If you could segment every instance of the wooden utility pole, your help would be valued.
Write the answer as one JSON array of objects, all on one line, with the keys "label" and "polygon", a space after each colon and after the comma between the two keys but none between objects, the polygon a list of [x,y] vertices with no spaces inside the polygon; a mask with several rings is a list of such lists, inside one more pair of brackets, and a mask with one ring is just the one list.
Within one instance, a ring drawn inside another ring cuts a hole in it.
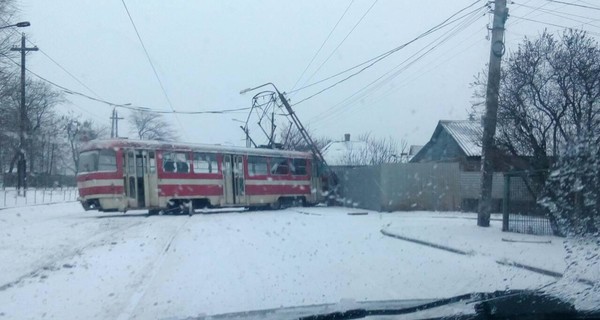
[{"label": "wooden utility pole", "polygon": [[488,227],[490,223],[490,215],[492,208],[492,190],[494,166],[494,153],[495,147],[494,138],[496,129],[501,67],[501,60],[505,50],[504,39],[505,23],[508,17],[508,10],[506,7],[506,0],[494,0],[494,13],[491,42],[487,87],[486,92],[486,109],[483,121],[483,129],[481,167],[482,176],[481,179],[481,197],[479,205],[477,224],[483,227]]},{"label": "wooden utility pole", "polygon": [[112,112],[111,121],[111,138],[118,138],[118,121],[123,119],[125,118],[119,117],[118,118],[118,113],[116,107],[114,107]]},{"label": "wooden utility pole", "polygon": [[26,160],[24,151],[26,147],[25,138],[25,130],[27,118],[26,109],[26,93],[25,95],[26,85],[25,75],[26,67],[26,53],[29,51],[37,51],[38,47],[26,48],[26,38],[23,32],[21,42],[21,47],[15,47],[11,48],[11,51],[20,51],[21,55],[21,96],[19,118],[19,159],[17,165],[18,178],[17,189],[20,195],[22,187],[24,197],[26,194]]}]

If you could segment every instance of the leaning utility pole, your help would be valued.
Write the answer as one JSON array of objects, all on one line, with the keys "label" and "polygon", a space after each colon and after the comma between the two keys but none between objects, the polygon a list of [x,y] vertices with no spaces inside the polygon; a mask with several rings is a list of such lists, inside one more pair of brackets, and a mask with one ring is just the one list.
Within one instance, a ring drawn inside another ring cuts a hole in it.
[{"label": "leaning utility pole", "polygon": [[26,97],[25,93],[26,85],[25,75],[26,67],[26,53],[29,51],[37,51],[38,47],[27,48],[25,35],[23,32],[21,42],[21,47],[15,47],[11,48],[11,51],[20,51],[21,55],[21,94],[19,124],[19,136],[20,140],[19,145],[19,157],[17,165],[18,179],[17,188],[19,195],[22,187],[24,197],[26,194],[26,159],[24,150],[26,146],[25,140],[26,114]]},{"label": "leaning utility pole", "polygon": [[481,179],[481,196],[477,222],[478,226],[488,227],[490,223],[490,215],[492,208],[492,193],[493,175],[494,167],[493,163],[495,146],[494,139],[496,129],[501,67],[501,58],[505,51],[504,38],[505,23],[508,17],[508,10],[506,7],[506,0],[494,0],[494,16],[493,20],[490,56],[486,94],[486,109],[483,121],[483,129],[481,167],[482,176]]}]

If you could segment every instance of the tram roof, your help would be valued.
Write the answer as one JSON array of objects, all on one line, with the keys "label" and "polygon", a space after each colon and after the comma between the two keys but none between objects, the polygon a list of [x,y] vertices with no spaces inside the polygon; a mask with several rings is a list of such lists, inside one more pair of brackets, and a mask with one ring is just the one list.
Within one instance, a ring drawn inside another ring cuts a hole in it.
[{"label": "tram roof", "polygon": [[82,149],[82,151],[98,149],[121,148],[127,148],[142,149],[149,148],[157,150],[170,150],[193,151],[198,151],[220,153],[226,153],[250,155],[291,157],[310,158],[313,156],[310,152],[306,152],[261,148],[252,148],[232,146],[226,146],[215,144],[204,144],[180,142],[173,142],[149,140],[117,139],[104,139],[100,140],[93,140],[86,143]]}]

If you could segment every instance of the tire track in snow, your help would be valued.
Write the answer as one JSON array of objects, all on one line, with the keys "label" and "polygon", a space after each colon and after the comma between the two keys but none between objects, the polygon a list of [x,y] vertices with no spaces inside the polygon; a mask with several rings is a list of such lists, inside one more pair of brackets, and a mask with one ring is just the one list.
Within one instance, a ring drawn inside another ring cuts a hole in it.
[{"label": "tire track in snow", "polygon": [[103,243],[109,238],[111,238],[120,233],[143,223],[144,221],[133,223],[121,228],[113,229],[97,234],[89,239],[84,245],[73,247],[68,250],[62,250],[60,254],[56,255],[51,255],[52,258],[47,261],[43,261],[34,264],[41,265],[13,280],[6,283],[0,286],[0,291],[4,291],[16,285],[29,278],[34,278],[44,271],[53,271],[61,268],[54,267],[61,262],[81,254],[84,251],[89,248],[94,247]]},{"label": "tire track in snow", "polygon": [[121,320],[130,319],[134,313],[135,310],[148,289],[153,282],[165,261],[168,252],[176,238],[187,224],[191,218],[191,216],[183,222],[169,238],[158,257],[151,263],[152,269],[148,272],[146,276],[141,279],[141,284],[131,297],[126,307],[116,319]]}]

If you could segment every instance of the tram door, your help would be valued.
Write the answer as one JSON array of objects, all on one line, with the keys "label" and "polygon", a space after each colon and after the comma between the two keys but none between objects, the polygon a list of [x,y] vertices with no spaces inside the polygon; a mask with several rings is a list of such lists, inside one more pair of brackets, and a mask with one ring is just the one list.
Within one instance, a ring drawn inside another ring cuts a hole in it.
[{"label": "tram door", "polygon": [[234,155],[233,171],[235,202],[238,204],[242,204],[246,202],[245,195],[245,186],[243,164],[243,156],[239,155]]},{"label": "tram door", "polygon": [[156,162],[154,151],[140,150],[127,150],[124,155],[125,175],[125,189],[129,208],[139,208],[159,205],[158,204]]},{"label": "tram door", "polygon": [[156,163],[156,151],[147,151],[147,153],[145,156],[147,160],[147,166],[148,170],[144,180],[145,182],[146,198],[146,207],[156,207],[159,205],[158,198],[158,181]]},{"label": "tram door", "polygon": [[231,155],[224,155],[223,158],[222,164],[223,180],[224,178],[223,185],[223,190],[224,194],[225,204],[234,204],[235,197],[234,195],[233,172],[233,164]]},{"label": "tram door", "polygon": [[225,204],[243,204],[246,202],[245,195],[245,186],[243,166],[243,156],[239,155],[224,155],[223,160],[222,167],[224,183],[224,192]]}]

